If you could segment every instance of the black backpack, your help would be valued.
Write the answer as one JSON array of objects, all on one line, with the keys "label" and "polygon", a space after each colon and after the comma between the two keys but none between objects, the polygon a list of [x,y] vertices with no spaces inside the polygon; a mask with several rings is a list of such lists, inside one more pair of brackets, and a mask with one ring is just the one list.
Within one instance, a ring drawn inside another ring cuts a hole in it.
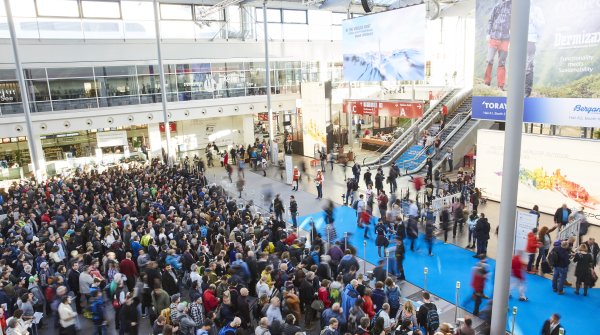
[{"label": "black backpack", "polygon": [[434,304],[431,303],[423,305],[427,310],[426,319],[426,326],[428,330],[437,330],[440,324],[439,317],[439,315],[437,311],[437,307]]}]

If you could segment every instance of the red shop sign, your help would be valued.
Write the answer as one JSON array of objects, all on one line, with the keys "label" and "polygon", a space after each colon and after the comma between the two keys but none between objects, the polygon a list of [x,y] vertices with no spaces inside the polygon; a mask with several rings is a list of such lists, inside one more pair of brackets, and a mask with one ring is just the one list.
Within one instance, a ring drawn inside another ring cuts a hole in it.
[{"label": "red shop sign", "polygon": [[370,100],[366,101],[354,100],[343,100],[343,112],[346,113],[351,111],[353,115],[391,116],[391,117],[414,118],[419,118],[423,116],[424,104],[421,102],[407,101],[409,102],[401,101],[380,101]]},{"label": "red shop sign", "polygon": [[[176,132],[177,130],[176,122],[169,122],[169,128],[170,132]],[[165,132],[165,127],[164,123],[160,123],[159,126],[160,133],[161,132]]]}]

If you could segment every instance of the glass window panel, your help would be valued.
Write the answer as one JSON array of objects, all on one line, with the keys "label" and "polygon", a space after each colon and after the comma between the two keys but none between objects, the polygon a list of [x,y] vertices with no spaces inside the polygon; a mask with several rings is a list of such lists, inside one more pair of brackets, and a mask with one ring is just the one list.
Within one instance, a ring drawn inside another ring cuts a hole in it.
[{"label": "glass window panel", "polygon": [[95,75],[98,76],[122,76],[135,75],[136,71],[134,66],[109,66],[105,67],[95,67]]},{"label": "glass window panel", "polygon": [[21,101],[20,96],[20,92],[18,83],[15,79],[15,81],[4,81],[0,82],[0,104],[15,103]]},{"label": "glass window panel", "polygon": [[168,20],[192,20],[192,9],[191,5],[175,4],[160,4],[161,19]]},{"label": "glass window panel", "polygon": [[[31,18],[36,17],[36,14],[34,0],[10,0],[13,17],[17,18],[18,17],[27,17]],[[6,13],[4,5],[0,5],[0,16],[5,17]]]},{"label": "glass window panel", "polygon": [[158,74],[158,66],[156,65],[138,65],[137,67],[137,71],[138,75],[142,75],[147,74],[147,75]]},{"label": "glass window panel", "polygon": [[228,62],[227,64],[226,62],[227,71],[240,71],[244,70],[244,63],[240,62]]},{"label": "glass window panel", "polygon": [[44,68],[40,68],[34,69],[36,68],[32,69],[25,69],[25,74],[27,79],[46,79],[46,72]]},{"label": "glass window panel", "polygon": [[348,18],[347,14],[343,13],[332,13],[331,22],[334,25],[342,25],[342,21]]},{"label": "glass window panel", "polygon": [[176,65],[174,64],[167,64],[165,65],[164,66],[163,64],[165,73],[176,73]]},{"label": "glass window panel", "polygon": [[92,67],[76,67],[72,68],[48,68],[47,70],[48,74],[48,78],[63,78],[86,77],[93,77],[93,72]]},{"label": "glass window panel", "polygon": [[14,69],[0,69],[0,80],[16,80],[16,70]]},{"label": "glass window panel", "polygon": [[91,1],[83,0],[81,3],[83,16],[90,18],[121,18],[121,13],[120,6],[118,1]]},{"label": "glass window panel", "polygon": [[265,63],[263,62],[246,62],[245,64],[245,68],[248,70],[265,70]]},{"label": "glass window panel", "polygon": [[294,24],[282,24],[283,32],[283,38],[287,40],[307,40],[308,38],[308,26],[306,25]]},{"label": "glass window panel", "polygon": [[49,80],[52,100],[78,99],[91,98],[95,98],[97,95],[97,85],[93,78],[75,78],[71,79],[61,79]]},{"label": "glass window panel", "polygon": [[39,16],[66,17],[78,17],[80,16],[78,3],[77,0],[36,0],[37,12]]},{"label": "glass window panel", "polygon": [[[267,22],[277,23],[281,23],[281,10],[279,9],[271,9],[267,8]],[[263,22],[263,9],[261,8],[256,8],[256,18],[257,22]]]},{"label": "glass window panel", "polygon": [[331,19],[332,13],[328,11],[318,10],[308,10],[308,23],[311,25],[331,25]]},{"label": "glass window panel", "polygon": [[137,78],[133,76],[123,76],[121,77],[103,77],[97,78],[99,83],[100,92],[100,96],[103,97],[121,96],[136,95],[138,94],[137,87]]},{"label": "glass window panel", "polygon": [[211,71],[211,64],[209,63],[202,63],[198,64],[191,64],[191,72],[198,73],[210,73]]},{"label": "glass window panel", "polygon": [[285,10],[284,8],[283,13],[283,22],[286,23],[297,23],[306,24],[307,22],[307,11],[303,10]]},{"label": "glass window panel", "polygon": [[122,18],[126,20],[153,20],[154,10],[152,2],[144,1],[122,1],[121,4]]},{"label": "glass window panel", "polygon": [[212,72],[222,72],[227,71],[227,68],[225,63],[213,63],[212,62],[211,67]]},{"label": "glass window panel", "polygon": [[197,5],[196,4],[195,9],[196,20],[213,21],[224,21],[225,17],[224,10],[219,10],[207,15],[203,15],[203,12],[207,10],[213,6],[207,6]]},{"label": "glass window panel", "polygon": [[213,87],[212,75],[209,73],[183,73],[177,75],[177,86],[179,92],[189,92],[206,91],[210,91],[210,88]]},{"label": "glass window panel", "polygon": [[26,84],[28,88],[29,96],[32,97],[36,101],[49,101],[50,97],[48,89],[48,85],[47,81],[43,80],[26,80]]},{"label": "glass window panel", "polygon": [[[139,88],[140,94],[156,94],[160,93],[160,82],[159,75],[142,75],[138,77]],[[177,89],[176,84],[176,75],[169,74],[165,76],[165,80],[167,84],[167,92],[176,92]]]}]

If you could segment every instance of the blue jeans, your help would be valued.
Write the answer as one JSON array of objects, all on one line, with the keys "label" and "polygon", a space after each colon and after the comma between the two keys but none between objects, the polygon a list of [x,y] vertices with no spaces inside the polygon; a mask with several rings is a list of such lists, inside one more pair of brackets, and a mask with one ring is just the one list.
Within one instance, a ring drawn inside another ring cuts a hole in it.
[{"label": "blue jeans", "polygon": [[487,240],[479,239],[477,239],[477,255],[479,255],[486,254],[487,250]]},{"label": "blue jeans", "polygon": [[298,213],[297,212],[293,212],[291,213],[292,219],[292,223],[294,228],[298,227],[297,226],[297,217]]},{"label": "blue jeans", "polygon": [[316,186],[317,188],[317,196],[318,198],[322,198],[323,195],[322,190],[322,184]]},{"label": "blue jeans", "polygon": [[561,292],[563,291],[564,283],[565,283],[568,270],[568,267],[555,267],[554,269],[552,281],[552,286],[553,290],[558,290],[556,291]]}]

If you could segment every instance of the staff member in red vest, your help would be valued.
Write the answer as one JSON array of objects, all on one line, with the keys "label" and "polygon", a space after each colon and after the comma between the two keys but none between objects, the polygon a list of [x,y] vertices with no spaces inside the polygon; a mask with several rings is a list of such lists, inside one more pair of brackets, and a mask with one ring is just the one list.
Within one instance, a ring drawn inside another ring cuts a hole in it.
[{"label": "staff member in red vest", "polygon": [[[299,184],[300,172],[297,166],[295,166],[293,172],[293,186],[292,190],[297,191],[298,191]],[[294,185],[295,182],[295,187]]]}]

